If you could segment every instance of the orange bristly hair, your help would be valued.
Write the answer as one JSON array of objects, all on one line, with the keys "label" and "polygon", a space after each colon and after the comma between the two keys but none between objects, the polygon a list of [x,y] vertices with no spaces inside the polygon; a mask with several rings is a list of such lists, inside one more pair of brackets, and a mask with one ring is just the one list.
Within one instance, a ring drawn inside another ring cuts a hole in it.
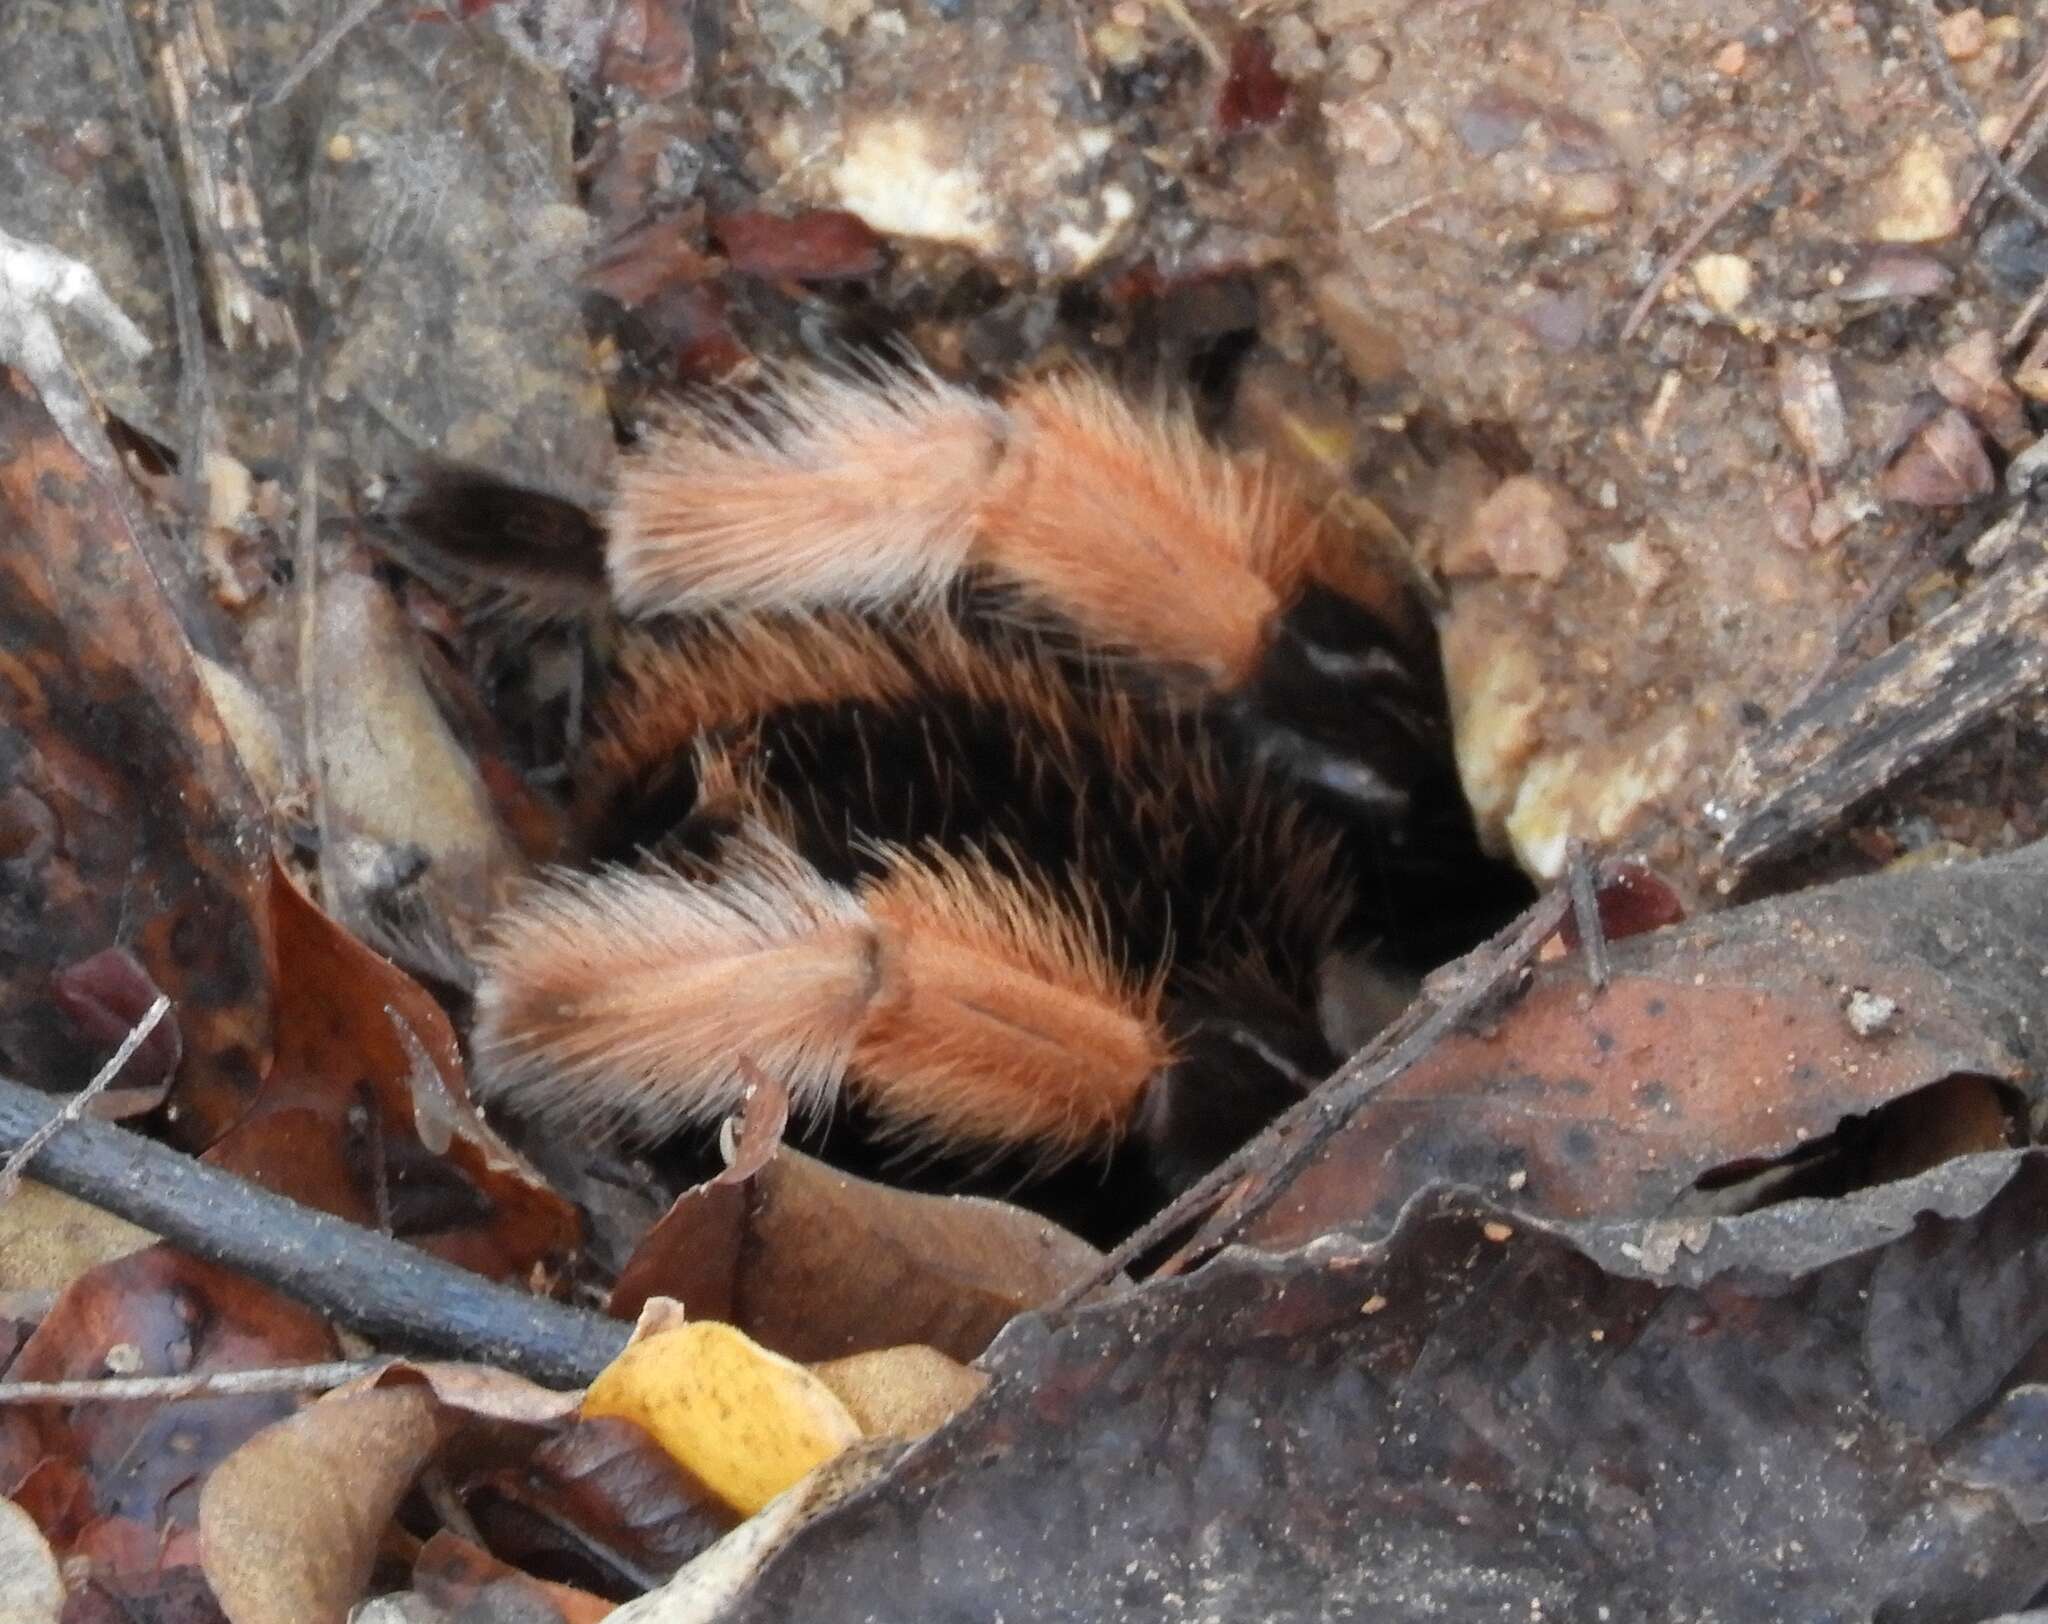
[{"label": "orange bristly hair", "polygon": [[[884,635],[868,624],[842,616],[742,616],[700,628],[684,641],[642,637],[626,644],[617,660],[616,692],[609,700],[583,772],[585,798],[596,800],[645,764],[685,754],[700,741],[767,712],[798,705],[907,699],[915,690],[917,680]],[[934,618],[931,634],[960,640],[958,632]]]},{"label": "orange bristly hair", "polygon": [[1159,986],[1134,986],[1109,957],[1097,927],[1046,892],[996,872],[981,855],[893,854],[887,873],[863,889],[880,934],[884,975],[853,1055],[862,1095],[890,1127],[914,1142],[949,1149],[1027,1144],[1040,1147],[1049,1163],[1116,1142],[1133,1117],[1149,1080],[1172,1058],[1158,1018]]},{"label": "orange bristly hair", "polygon": [[873,926],[855,895],[825,879],[764,831],[732,841],[713,880],[657,867],[550,876],[501,915],[483,961],[473,1040],[481,1090],[554,1126],[587,1137],[658,1138],[688,1123],[713,1120],[736,1106],[746,1087],[743,1059],[781,1078],[800,1108],[829,1103],[840,1083],[862,1015],[874,995]]},{"label": "orange bristly hair", "polygon": [[1093,641],[1201,672],[1216,686],[1230,687],[1250,675],[1263,652],[1272,624],[1302,586],[1315,541],[1314,518],[1286,495],[1262,465],[1229,458],[1207,444],[1186,412],[1140,411],[1100,379],[1078,374],[1029,385],[1010,403],[1014,428],[1010,451],[978,514],[975,559],[1055,608]]},{"label": "orange bristly hair", "polygon": [[625,465],[611,517],[610,574],[619,607],[630,615],[929,605],[970,566],[1018,590],[1022,608],[1062,617],[1096,646],[1199,672],[1216,686],[1234,685],[1254,669],[1275,618],[1302,588],[1315,547],[1315,519],[1259,461],[1229,457],[1206,443],[1186,411],[1138,410],[1102,380],[1079,374],[1028,385],[1004,408],[922,370],[887,379],[820,373],[784,375],[748,410],[720,400],[686,409]]},{"label": "orange bristly hair", "polygon": [[733,401],[710,396],[678,412],[622,470],[610,519],[609,570],[616,602],[627,615],[827,607],[875,608],[936,598],[962,566],[982,489],[999,459],[1006,426],[1000,409],[927,373],[915,372],[888,383],[819,371],[779,376],[773,389],[746,410]]},{"label": "orange bristly hair", "polygon": [[1049,1163],[1116,1140],[1131,1120],[1148,1081],[1172,1056],[1158,1019],[1159,987],[1133,985],[1111,961],[1095,922],[1047,892],[1001,875],[980,855],[890,852],[883,873],[856,892],[833,884],[758,826],[733,840],[712,880],[659,868],[550,879],[509,911],[486,958],[475,1039],[481,1091],[543,1120],[585,1135],[652,1139],[733,1110],[745,1088],[745,1061],[783,1079],[800,1111],[824,1111],[846,1085],[904,1142],[942,1151],[1037,1146]]}]

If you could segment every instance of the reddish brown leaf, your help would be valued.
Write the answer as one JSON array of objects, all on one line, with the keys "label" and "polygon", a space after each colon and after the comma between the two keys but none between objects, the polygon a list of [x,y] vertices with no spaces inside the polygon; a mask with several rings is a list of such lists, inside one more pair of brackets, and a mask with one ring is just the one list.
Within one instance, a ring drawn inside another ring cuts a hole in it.
[{"label": "reddish brown leaf", "polygon": [[536,1265],[567,1253],[577,1232],[573,1210],[485,1126],[467,1100],[454,1033],[438,1004],[412,979],[343,931],[278,871],[272,887],[272,925],[279,965],[277,1056],[254,1111],[208,1152],[208,1160],[356,1222],[375,1227],[388,1212],[394,1232],[436,1254],[493,1277],[526,1278]]},{"label": "reddish brown leaf", "polygon": [[[1540,968],[1526,994],[1485,1030],[1452,1036],[1375,1097],[1251,1232],[1262,1245],[1295,1245],[1344,1221],[1391,1219],[1417,1190],[1434,1179],[1471,1183],[1548,1217],[1663,1215],[1702,1183],[1811,1153],[1840,1127],[1959,1077],[2017,1083],[2028,1069],[1947,968],[1923,955],[1891,894],[1866,882],[1703,919],[1617,948],[1610,985],[1594,995],[1575,959]],[[1911,1154],[1936,1158],[1954,1148],[1911,1128],[1905,1114],[1892,1124]],[[1989,1117],[1975,1104],[1948,1098],[1945,1114],[1963,1109],[1979,1142]],[[1872,1163],[1864,1178],[1890,1176]]]},{"label": "reddish brown leaf", "polygon": [[[1686,916],[1683,904],[1676,892],[1651,869],[1637,861],[1621,864],[1604,876],[1596,894],[1598,918],[1608,941],[1619,941],[1679,922]],[[1580,944],[1576,920],[1568,915],[1560,933],[1567,949],[1575,950]]]},{"label": "reddish brown leaf", "polygon": [[819,208],[784,217],[761,211],[746,211],[722,216],[713,222],[712,230],[735,270],[765,278],[820,281],[856,278],[873,274],[884,264],[883,241],[857,214]]},{"label": "reddish brown leaf", "polygon": [[718,273],[718,263],[695,246],[696,228],[686,218],[671,216],[642,224],[612,241],[581,275],[584,285],[617,301],[627,309],[637,309],[670,287],[708,281]]},{"label": "reddish brown leaf", "polygon": [[414,1570],[415,1589],[423,1599],[450,1612],[458,1612],[468,1624],[492,1624],[497,1619],[526,1624],[552,1616],[567,1624],[595,1624],[615,1610],[615,1604],[571,1587],[534,1579],[486,1551],[444,1530],[431,1537],[419,1551]]},{"label": "reddish brown leaf", "polygon": [[0,1053],[16,1073],[55,1085],[81,1086],[107,1054],[103,1042],[81,1035],[50,993],[51,974],[121,944],[173,1000],[186,1055],[176,1094],[179,1131],[203,1140],[247,1108],[269,1053],[270,1018],[263,896],[268,845],[264,819],[194,662],[182,625],[202,622],[207,606],[165,594],[186,576],[183,562],[168,556],[155,568],[148,553],[158,538],[136,539],[115,500],[64,440],[15,373],[0,377],[0,683],[0,708],[10,723],[8,750],[0,753],[0,845],[7,853],[0,899]]},{"label": "reddish brown leaf", "polygon": [[[235,1275],[159,1245],[91,1270],[65,1291],[6,1373],[12,1380],[63,1380],[121,1375],[180,1375],[334,1359],[339,1351],[326,1325],[310,1312]],[[0,1434],[0,1479],[26,1474],[10,1470],[10,1455],[27,1448],[43,1459],[76,1464],[87,1492],[91,1516],[64,1548],[92,1556],[97,1573],[146,1572],[197,1559],[192,1543],[198,1512],[198,1489],[208,1472],[256,1432],[292,1410],[296,1401],[287,1394],[14,1409],[5,1418],[16,1430]],[[83,1511],[74,1494],[45,1497],[44,1507],[69,1520]]]},{"label": "reddish brown leaf", "polygon": [[[51,995],[89,1041],[109,1051],[116,1049],[144,1017],[162,993],[148,972],[127,948],[111,947],[85,960],[59,969],[51,977]],[[154,1109],[170,1086],[184,1050],[174,1011],[163,1015],[108,1089],[94,1101],[100,1115],[113,1119]]]},{"label": "reddish brown leaf", "polygon": [[1993,471],[1978,432],[1964,412],[1951,406],[1919,430],[1896,459],[1879,474],[1878,491],[1887,500],[1923,507],[1958,506],[1989,494],[1994,487]]},{"label": "reddish brown leaf", "polygon": [[1226,135],[1277,121],[1286,110],[1292,91],[1291,83],[1275,70],[1272,48],[1264,33],[1252,28],[1239,33],[1232,44],[1226,76],[1216,104],[1216,122]]},{"label": "reddish brown leaf", "polygon": [[695,64],[691,25],[692,0],[621,0],[605,8],[608,20],[596,76],[600,85],[622,85],[654,101],[669,97],[689,85]]}]

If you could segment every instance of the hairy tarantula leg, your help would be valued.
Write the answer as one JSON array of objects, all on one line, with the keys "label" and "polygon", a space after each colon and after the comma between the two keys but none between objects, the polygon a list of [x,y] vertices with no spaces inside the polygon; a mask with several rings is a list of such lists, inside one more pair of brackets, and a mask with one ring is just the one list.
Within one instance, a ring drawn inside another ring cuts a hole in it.
[{"label": "hairy tarantula leg", "polygon": [[1099,377],[1071,373],[1029,385],[1011,401],[1012,438],[1002,477],[991,483],[978,517],[975,560],[1057,612],[1093,642],[1199,674],[1209,688],[1233,688],[1255,670],[1281,613],[1303,586],[1315,544],[1315,519],[1259,461],[1227,456],[1206,442],[1186,411],[1137,408]]},{"label": "hairy tarantula leg", "polygon": [[475,1040],[483,1093],[539,1119],[589,1134],[654,1138],[733,1109],[743,1090],[743,1058],[786,1080],[799,1110],[819,1112],[847,1085],[904,1141],[946,1150],[1036,1145],[1050,1161],[1118,1139],[1171,1051],[1157,1021],[1158,986],[1133,986],[1110,961],[1093,920],[1048,891],[1000,875],[975,854],[887,852],[883,870],[857,894],[829,882],[769,835],[751,828],[726,843],[715,876],[699,881],[671,869],[613,870],[543,885],[510,912],[486,955]]},{"label": "hairy tarantula leg", "polygon": [[876,992],[875,931],[862,903],[761,830],[747,830],[727,841],[717,874],[703,878],[656,866],[550,877],[506,911],[484,953],[474,1036],[480,1093],[543,1122],[591,1138],[658,1139],[689,1123],[714,1120],[737,1104],[744,1090],[743,1058],[784,1080],[799,1108],[829,1103],[841,1083],[862,1017]]},{"label": "hairy tarantula leg", "polygon": [[1258,462],[1229,457],[1206,443],[1187,412],[1135,408],[1103,380],[1078,373],[1031,384],[1003,408],[922,371],[888,375],[787,374],[753,403],[718,398],[685,410],[625,465],[612,515],[611,574],[620,607],[629,614],[839,607],[871,609],[932,601],[971,566],[1016,591],[1024,611],[1069,622],[1089,641],[1231,685],[1252,671],[1279,612],[1303,584],[1314,545],[1314,520]]},{"label": "hairy tarantula leg", "polygon": [[610,575],[619,609],[630,615],[840,607],[877,609],[937,599],[960,571],[969,549],[973,517],[984,486],[1002,459],[1007,419],[998,407],[921,369],[882,379],[820,370],[782,375],[756,400],[712,394],[680,410],[622,469],[611,515]]},{"label": "hairy tarantula leg", "polygon": [[1000,874],[977,850],[961,853],[888,851],[884,871],[862,888],[882,941],[883,985],[855,1049],[853,1075],[866,1101],[893,1133],[914,1144],[944,1151],[1036,1146],[1049,1165],[1090,1149],[1107,1150],[1125,1133],[1151,1080],[1173,1059],[1159,1019],[1160,984],[1137,984],[1111,959],[1099,918],[1047,888]]}]

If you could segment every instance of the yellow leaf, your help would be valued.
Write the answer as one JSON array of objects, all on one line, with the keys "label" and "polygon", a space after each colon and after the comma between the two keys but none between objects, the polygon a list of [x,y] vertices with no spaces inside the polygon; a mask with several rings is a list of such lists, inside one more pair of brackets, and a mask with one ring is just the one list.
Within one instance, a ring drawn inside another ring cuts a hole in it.
[{"label": "yellow leaf", "polygon": [[642,1426],[687,1471],[743,1516],[750,1516],[815,1467],[860,1438],[860,1428],[834,1393],[801,1365],[766,1350],[729,1325],[706,1320],[635,1340],[590,1386],[581,1408],[586,1417],[614,1416]]}]

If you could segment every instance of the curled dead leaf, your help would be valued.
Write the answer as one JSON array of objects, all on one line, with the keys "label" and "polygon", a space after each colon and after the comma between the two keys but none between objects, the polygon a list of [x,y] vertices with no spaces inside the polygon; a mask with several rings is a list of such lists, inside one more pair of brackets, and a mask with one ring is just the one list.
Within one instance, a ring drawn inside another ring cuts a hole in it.
[{"label": "curled dead leaf", "polygon": [[1102,1254],[1046,1219],[1005,1202],[904,1192],[840,1172],[770,1139],[758,1138],[725,1175],[684,1194],[642,1242],[617,1283],[609,1309],[621,1318],[636,1313],[654,1295],[678,1298],[695,1317],[724,1320],[790,1358],[813,1361],[906,1344],[927,1344],[957,1360],[973,1360],[1013,1315],[1050,1300],[1096,1267]]},{"label": "curled dead leaf", "polygon": [[210,1475],[202,1491],[199,1517],[203,1568],[232,1624],[344,1624],[368,1580],[381,1536],[394,1511],[431,1454],[438,1438],[438,1405],[427,1389],[413,1384],[331,1395],[253,1436]]},{"label": "curled dead leaf", "polygon": [[987,1385],[987,1376],[928,1347],[907,1346],[860,1354],[815,1365],[812,1372],[840,1398],[868,1438],[918,1438],[938,1428],[978,1397]]}]

